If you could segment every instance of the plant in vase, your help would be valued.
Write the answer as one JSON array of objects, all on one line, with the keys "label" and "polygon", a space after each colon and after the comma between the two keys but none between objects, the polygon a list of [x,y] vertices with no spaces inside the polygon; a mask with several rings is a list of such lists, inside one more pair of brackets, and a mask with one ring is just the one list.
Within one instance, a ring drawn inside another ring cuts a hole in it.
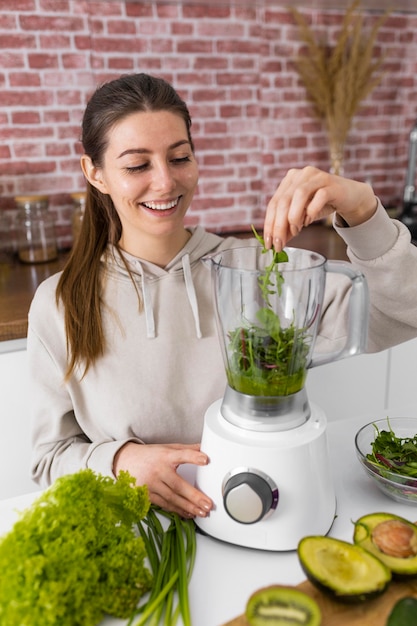
[{"label": "plant in vase", "polygon": [[308,99],[312,102],[316,117],[324,123],[327,132],[330,161],[330,171],[343,176],[344,148],[352,123],[353,118],[362,102],[380,82],[383,74],[379,71],[385,58],[375,54],[375,44],[380,27],[388,17],[388,12],[383,13],[374,23],[369,32],[364,31],[364,15],[356,11],[360,4],[360,0],[354,0],[347,10],[342,23],[340,32],[333,45],[316,37],[305,17],[296,8],[289,8],[300,31],[301,38],[305,45],[304,52],[298,56],[295,63],[299,76],[307,91]]},{"label": "plant in vase", "polygon": [[258,283],[265,306],[259,308],[256,314],[257,323],[248,321],[229,333],[228,364],[226,371],[229,385],[242,394],[261,396],[281,396],[293,394],[301,390],[305,382],[309,349],[307,328],[297,328],[293,321],[288,327],[282,326],[279,316],[272,309],[270,299],[272,295],[280,295],[284,279],[279,269],[279,263],[289,261],[286,251],[278,252],[266,249],[262,237],[253,229],[255,236],[263,247],[263,253],[272,255],[271,261],[259,277]]}]

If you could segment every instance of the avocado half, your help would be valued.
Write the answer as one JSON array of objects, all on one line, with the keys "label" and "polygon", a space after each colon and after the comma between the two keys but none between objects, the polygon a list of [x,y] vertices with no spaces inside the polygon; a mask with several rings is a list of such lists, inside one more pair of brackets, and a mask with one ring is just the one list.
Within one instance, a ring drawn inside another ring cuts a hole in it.
[{"label": "avocado half", "polygon": [[355,523],[353,539],[354,543],[380,559],[392,572],[393,577],[397,579],[405,579],[417,577],[417,525],[397,515],[388,513],[373,513],[361,517]]},{"label": "avocado half", "polygon": [[353,604],[362,602],[380,595],[385,591],[392,578],[391,571],[385,564],[372,554],[361,547],[344,541],[328,537],[318,536],[309,536],[302,539],[298,545],[297,552],[301,566],[307,577],[313,585],[336,601]]},{"label": "avocado half", "polygon": [[246,605],[245,616],[250,626],[320,626],[321,622],[321,612],[319,607],[315,600],[300,590],[294,587],[288,587],[277,585],[273,585],[258,590],[251,595]]}]

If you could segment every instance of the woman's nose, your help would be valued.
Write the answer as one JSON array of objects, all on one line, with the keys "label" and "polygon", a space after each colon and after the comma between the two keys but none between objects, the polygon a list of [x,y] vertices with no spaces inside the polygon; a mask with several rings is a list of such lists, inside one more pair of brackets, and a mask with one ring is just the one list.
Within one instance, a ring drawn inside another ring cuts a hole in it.
[{"label": "woman's nose", "polygon": [[154,187],[159,191],[170,191],[174,189],[176,184],[175,179],[173,173],[171,169],[167,163],[160,163],[154,170]]}]

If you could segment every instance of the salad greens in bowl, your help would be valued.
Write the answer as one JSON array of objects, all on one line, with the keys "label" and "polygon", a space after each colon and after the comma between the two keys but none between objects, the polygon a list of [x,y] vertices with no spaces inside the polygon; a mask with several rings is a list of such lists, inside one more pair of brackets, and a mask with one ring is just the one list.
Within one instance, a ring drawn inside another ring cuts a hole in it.
[{"label": "salad greens in bowl", "polygon": [[359,430],[355,438],[355,446],[358,459],[367,475],[373,479],[380,490],[388,496],[399,502],[417,505],[417,417],[389,417],[368,423]]}]

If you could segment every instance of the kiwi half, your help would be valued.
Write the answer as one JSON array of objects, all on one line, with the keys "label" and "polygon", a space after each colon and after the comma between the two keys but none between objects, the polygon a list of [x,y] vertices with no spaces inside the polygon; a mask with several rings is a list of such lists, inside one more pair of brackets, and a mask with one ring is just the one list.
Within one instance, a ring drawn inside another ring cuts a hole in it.
[{"label": "kiwi half", "polygon": [[303,592],[293,587],[274,585],[257,590],[251,595],[246,606],[245,617],[250,626],[320,626],[321,622],[321,613],[318,605],[315,600]]}]

